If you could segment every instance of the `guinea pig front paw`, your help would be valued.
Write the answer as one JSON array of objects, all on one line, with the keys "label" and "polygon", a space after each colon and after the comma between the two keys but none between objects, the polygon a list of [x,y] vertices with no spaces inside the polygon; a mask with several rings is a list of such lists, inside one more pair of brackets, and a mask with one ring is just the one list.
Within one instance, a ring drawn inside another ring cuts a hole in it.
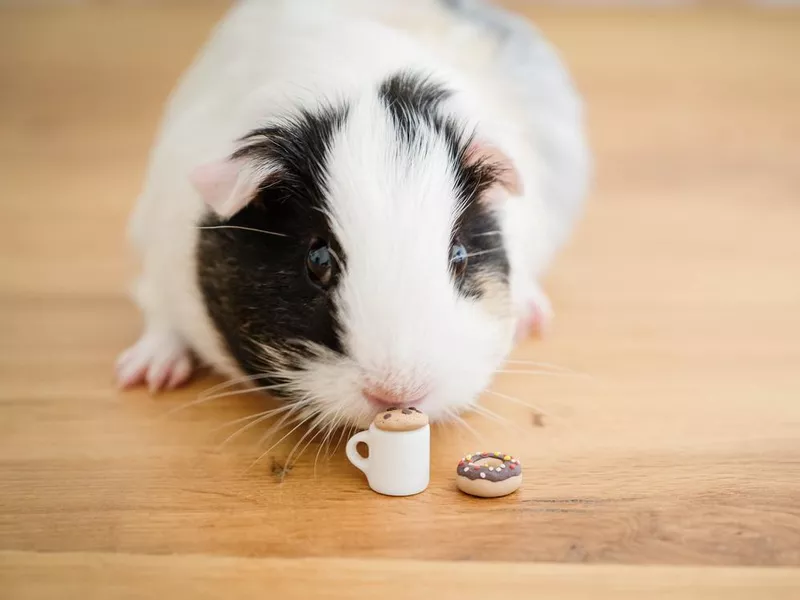
[{"label": "guinea pig front paw", "polygon": [[519,341],[529,337],[542,337],[548,330],[554,316],[554,313],[550,301],[541,289],[537,287],[525,304],[524,311],[518,322],[516,332],[516,340]]},{"label": "guinea pig front paw", "polygon": [[116,364],[116,370],[118,386],[124,389],[146,383],[151,393],[166,389],[173,389],[188,381],[193,371],[193,361],[188,348],[178,335],[173,333],[155,332],[145,332],[135,344],[120,355]]}]

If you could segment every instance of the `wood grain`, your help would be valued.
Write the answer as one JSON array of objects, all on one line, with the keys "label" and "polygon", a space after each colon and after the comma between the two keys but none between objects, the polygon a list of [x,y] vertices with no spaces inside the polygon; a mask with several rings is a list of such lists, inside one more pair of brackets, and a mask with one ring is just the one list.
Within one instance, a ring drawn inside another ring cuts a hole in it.
[{"label": "wood grain", "polygon": [[381,593],[392,589],[391,598],[439,598],[449,600],[532,598],[571,600],[594,598],[612,598],[619,600],[702,598],[733,600],[760,598],[796,600],[797,577],[795,569],[694,567],[640,567],[597,565],[572,565],[360,559],[329,559],[242,558],[197,556],[158,556],[66,553],[53,555],[18,552],[0,552],[0,576],[10,597],[37,599],[57,598],[107,599],[109,595],[130,600],[142,598],[192,598],[198,600],[229,597],[233,589],[237,598],[329,598],[333,600],[360,597],[387,597]]},{"label": "wood grain", "polygon": [[[545,284],[558,310],[555,327],[548,339],[523,342],[513,359],[555,363],[592,376],[575,378],[499,373],[492,390],[521,399],[535,409],[487,394],[484,402],[502,421],[468,415],[469,430],[455,425],[434,430],[431,488],[418,497],[391,500],[371,494],[339,450],[331,456],[314,442],[286,472],[286,459],[303,433],[296,431],[252,467],[264,429],[255,428],[219,449],[240,418],[271,405],[262,399],[240,396],[188,407],[167,415],[219,380],[206,375],[188,389],[151,399],[144,391],[117,393],[111,374],[114,357],[138,334],[139,317],[124,293],[132,271],[121,232],[135,196],[164,98],[223,8],[216,3],[169,7],[111,6],[3,11],[0,16],[0,215],[6,230],[0,241],[0,551],[0,584],[16,598],[117,597],[217,596],[234,586],[252,596],[273,582],[279,591],[302,579],[308,596],[350,585],[354,594],[412,597],[415,590],[482,590],[470,573],[503,582],[510,597],[533,588],[560,598],[595,597],[790,598],[800,590],[800,244],[800,123],[800,13],[682,9],[658,11],[525,9],[560,47],[585,95],[598,170],[587,217]],[[478,446],[514,452],[527,464],[526,484],[519,494],[489,503],[459,495],[450,476],[457,457]]]}]

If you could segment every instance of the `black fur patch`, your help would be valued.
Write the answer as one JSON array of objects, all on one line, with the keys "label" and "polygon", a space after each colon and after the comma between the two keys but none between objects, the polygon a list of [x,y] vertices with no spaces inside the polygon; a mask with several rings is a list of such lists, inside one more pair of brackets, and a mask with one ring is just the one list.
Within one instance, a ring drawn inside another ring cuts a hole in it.
[{"label": "black fur patch", "polygon": [[415,139],[421,126],[436,128],[442,124],[440,113],[441,104],[452,96],[452,92],[442,85],[433,81],[429,78],[412,72],[401,72],[390,77],[383,82],[379,90],[380,95],[392,117],[396,128],[403,139],[409,141]]},{"label": "black fur patch", "polygon": [[[326,218],[325,166],[332,138],[347,118],[347,107],[329,107],[316,112],[300,112],[297,116],[252,132],[243,139],[244,145],[234,156],[278,165],[278,175],[265,181],[252,202],[225,223],[212,214],[205,218],[200,226],[224,226],[218,229],[201,229],[197,249],[198,280],[209,314],[232,356],[247,374],[263,373],[265,364],[259,346],[285,347],[295,340],[308,340],[340,353],[341,347],[335,308],[329,294],[317,287],[307,276],[306,258],[310,243],[315,238],[327,239],[341,261],[335,266],[334,279],[345,267],[345,255],[332,233]],[[282,234],[261,233],[252,229]],[[244,230],[225,226],[249,228]]]},{"label": "black fur patch", "polygon": [[479,271],[496,273],[499,281],[507,283],[509,270],[507,255],[502,245],[502,236],[498,234],[499,224],[490,206],[480,201],[488,188],[497,182],[499,173],[497,166],[469,157],[469,149],[475,134],[466,130],[463,124],[443,110],[443,104],[454,94],[443,85],[419,73],[404,71],[387,78],[380,87],[379,94],[391,116],[401,142],[413,147],[421,135],[438,135],[446,142],[455,179],[457,195],[464,207],[452,235],[452,242],[464,244],[469,256],[466,270],[462,277],[454,279],[461,293],[479,299],[483,293],[474,275]]}]

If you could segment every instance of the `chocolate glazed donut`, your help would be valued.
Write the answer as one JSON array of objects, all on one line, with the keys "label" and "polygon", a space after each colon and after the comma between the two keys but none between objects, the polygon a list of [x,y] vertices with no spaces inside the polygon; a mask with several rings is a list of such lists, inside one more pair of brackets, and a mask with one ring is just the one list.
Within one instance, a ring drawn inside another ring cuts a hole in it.
[{"label": "chocolate glazed donut", "polygon": [[509,494],[517,490],[522,482],[522,468],[519,460],[509,455],[498,452],[478,452],[464,456],[459,462],[457,468],[457,485],[460,490],[471,495],[481,497],[497,497]]}]

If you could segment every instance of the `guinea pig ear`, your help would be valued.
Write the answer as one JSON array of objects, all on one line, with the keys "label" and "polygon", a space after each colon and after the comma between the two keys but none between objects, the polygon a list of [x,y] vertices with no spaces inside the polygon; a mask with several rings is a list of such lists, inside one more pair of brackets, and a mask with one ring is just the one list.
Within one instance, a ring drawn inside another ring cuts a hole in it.
[{"label": "guinea pig ear", "polygon": [[[496,170],[496,182],[510,194],[516,196],[521,196],[524,192],[524,186],[519,172],[511,158],[495,145],[483,140],[473,140],[466,151],[466,161],[472,164],[479,163],[488,165]],[[492,199],[498,196],[491,193],[487,196]]]},{"label": "guinea pig ear", "polygon": [[246,206],[255,196],[262,183],[277,172],[277,168],[269,164],[256,166],[242,158],[228,158],[210,162],[200,165],[191,171],[190,180],[193,186],[207,205],[218,215],[223,218],[230,218]]}]

